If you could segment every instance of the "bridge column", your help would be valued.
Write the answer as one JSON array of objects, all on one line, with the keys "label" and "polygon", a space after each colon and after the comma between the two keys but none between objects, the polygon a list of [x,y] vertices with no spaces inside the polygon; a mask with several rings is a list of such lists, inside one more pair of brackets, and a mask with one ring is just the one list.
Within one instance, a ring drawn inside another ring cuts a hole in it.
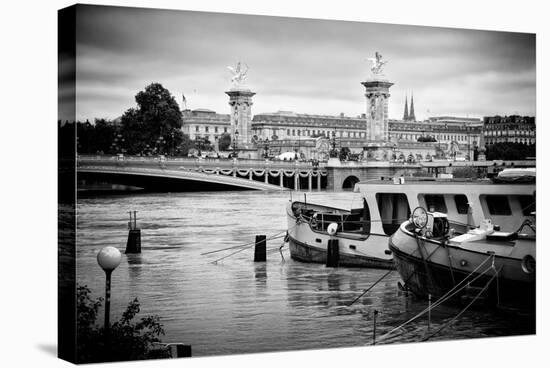
[{"label": "bridge column", "polygon": [[321,174],[319,170],[317,173],[318,174],[317,177],[317,191],[320,191],[321,189]]},{"label": "bridge column", "polygon": [[299,190],[299,171],[297,168],[294,173],[294,190]]},{"label": "bridge column", "polygon": [[308,175],[308,191],[311,191],[312,189],[312,174],[311,170],[309,170]]},{"label": "bridge column", "polygon": [[250,169],[249,176],[249,180],[253,180],[253,173],[252,169]]},{"label": "bridge column", "polygon": [[236,177],[237,175],[237,168],[234,168],[233,171],[233,177]]},{"label": "bridge column", "polygon": [[270,182],[268,181],[268,177],[269,173],[267,169],[265,171],[264,179],[265,183],[266,183]]},{"label": "bridge column", "polygon": [[282,188],[284,186],[283,183],[283,179],[284,175],[283,171],[281,171],[279,176],[280,178],[280,187]]}]

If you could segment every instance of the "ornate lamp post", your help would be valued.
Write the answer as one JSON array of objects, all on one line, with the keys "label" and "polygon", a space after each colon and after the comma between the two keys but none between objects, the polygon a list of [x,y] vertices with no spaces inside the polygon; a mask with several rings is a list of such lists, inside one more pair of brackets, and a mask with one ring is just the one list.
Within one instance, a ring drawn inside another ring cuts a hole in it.
[{"label": "ornate lamp post", "polygon": [[236,130],[234,136],[235,140],[234,138],[233,147],[234,155],[236,154],[237,146],[237,142],[239,134],[238,130]]},{"label": "ornate lamp post", "polygon": [[174,137],[175,135],[173,131],[171,133],[172,149],[171,155],[174,156]]},{"label": "ornate lamp post", "polygon": [[117,268],[121,261],[121,255],[120,251],[116,247],[108,246],[101,249],[97,256],[97,261],[99,265],[104,271],[106,275],[106,282],[105,305],[105,316],[104,327],[107,332],[110,325],[110,306],[111,284],[111,273]]},{"label": "ornate lamp post", "polygon": [[268,158],[268,151],[269,141],[267,137],[264,142],[264,158]]}]

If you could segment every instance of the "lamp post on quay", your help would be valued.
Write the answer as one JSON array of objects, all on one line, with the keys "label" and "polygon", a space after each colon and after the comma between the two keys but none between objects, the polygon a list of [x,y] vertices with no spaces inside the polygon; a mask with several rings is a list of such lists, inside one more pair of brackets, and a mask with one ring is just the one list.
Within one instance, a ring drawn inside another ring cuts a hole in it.
[{"label": "lamp post on quay", "polygon": [[97,256],[97,261],[99,265],[104,271],[106,275],[105,307],[105,316],[104,327],[105,331],[109,331],[110,321],[110,306],[111,284],[111,273],[117,268],[121,261],[121,255],[120,251],[116,247],[108,246],[101,249]]}]

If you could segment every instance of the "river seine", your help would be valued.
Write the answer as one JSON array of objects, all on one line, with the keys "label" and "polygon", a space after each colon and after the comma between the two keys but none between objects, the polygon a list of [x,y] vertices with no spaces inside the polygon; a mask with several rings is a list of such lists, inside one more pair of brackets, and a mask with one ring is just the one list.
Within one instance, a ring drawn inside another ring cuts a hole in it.
[{"label": "river seine", "polygon": [[[115,246],[124,254],[127,237],[128,211],[137,211],[138,226],[142,229],[142,253],[137,255],[123,255],[122,262],[112,275],[111,321],[118,320],[130,300],[137,296],[141,305],[140,315],[157,314],[161,319],[166,333],[162,342],[179,342],[192,345],[193,355],[198,356],[370,345],[373,338],[373,313],[377,310],[376,335],[381,336],[427,307],[427,301],[419,300],[398,290],[399,275],[394,271],[351,307],[346,306],[384,274],[386,270],[337,268],[327,268],[323,265],[302,263],[291,260],[287,245],[279,252],[283,238],[268,241],[267,263],[253,263],[253,247],[215,263],[217,259],[230,254],[233,250],[205,255],[201,253],[253,242],[257,234],[272,235],[286,231],[285,207],[290,198],[290,192],[270,192],[232,192],[137,194],[91,196],[79,198],[77,212],[77,282],[91,288],[94,297],[104,297],[105,277],[96,260],[97,252],[104,246]],[[533,323],[492,313],[468,310],[455,322],[430,340],[462,339],[535,333]],[[452,319],[461,309],[442,305],[433,311],[430,332],[426,315],[407,325],[380,343],[417,342]],[[308,201],[346,208],[362,206],[357,193],[312,192],[307,194]],[[292,197],[303,199],[303,193],[293,192]]]}]

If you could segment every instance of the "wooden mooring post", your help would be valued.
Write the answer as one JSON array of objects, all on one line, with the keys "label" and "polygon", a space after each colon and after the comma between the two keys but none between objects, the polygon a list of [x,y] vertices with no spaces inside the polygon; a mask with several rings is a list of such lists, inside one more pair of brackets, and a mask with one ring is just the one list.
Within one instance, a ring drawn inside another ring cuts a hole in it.
[{"label": "wooden mooring post", "polygon": [[255,246],[254,258],[254,262],[266,262],[266,235],[256,235]]},{"label": "wooden mooring post", "polygon": [[338,239],[330,239],[328,242],[327,248],[327,252],[326,267],[338,267],[339,263],[339,246]]},{"label": "wooden mooring post", "polygon": [[141,230],[137,228],[137,216],[136,218],[137,211],[133,211],[133,219],[132,216],[132,211],[129,211],[130,219],[128,223],[128,228],[129,230],[127,244],[125,254],[134,253],[141,253]]}]

